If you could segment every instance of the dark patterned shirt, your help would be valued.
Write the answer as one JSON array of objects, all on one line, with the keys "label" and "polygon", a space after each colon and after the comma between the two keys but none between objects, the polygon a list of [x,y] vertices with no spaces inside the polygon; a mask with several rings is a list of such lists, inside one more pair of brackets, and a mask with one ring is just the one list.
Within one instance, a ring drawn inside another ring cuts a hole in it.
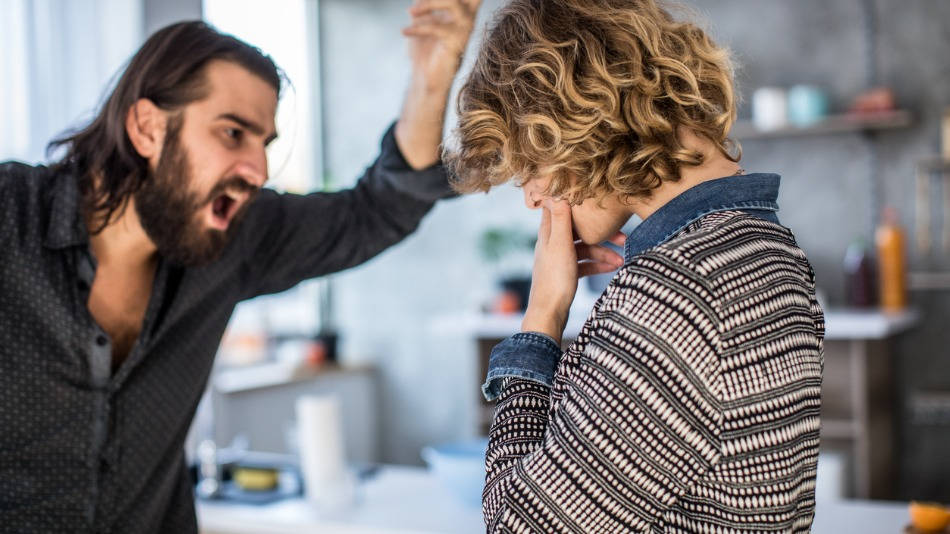
[{"label": "dark patterned shirt", "polygon": [[[790,231],[778,224],[773,212],[779,178],[773,174],[719,179],[691,189],[650,216],[627,239],[626,262],[603,293],[573,344],[562,354],[552,340],[534,333],[519,333],[495,348],[485,392],[498,399],[488,450],[484,510],[490,532],[657,533],[808,532],[814,515],[824,318],[815,296],[814,272]],[[546,354],[555,363],[542,366]]]},{"label": "dark patterned shirt", "polygon": [[111,339],[92,319],[86,304],[97,266],[80,212],[76,176],[16,163],[0,163],[0,529],[4,532],[53,532],[180,533],[197,532],[192,491],[185,464],[182,444],[206,384],[219,341],[235,305],[243,299],[288,289],[304,279],[342,270],[367,260],[412,232],[436,200],[451,194],[441,165],[413,172],[397,149],[391,128],[383,138],[381,155],[351,190],[302,196],[263,191],[252,205],[233,240],[215,263],[199,268],[180,268],[160,260],[141,333],[131,352],[114,374],[111,370]]}]

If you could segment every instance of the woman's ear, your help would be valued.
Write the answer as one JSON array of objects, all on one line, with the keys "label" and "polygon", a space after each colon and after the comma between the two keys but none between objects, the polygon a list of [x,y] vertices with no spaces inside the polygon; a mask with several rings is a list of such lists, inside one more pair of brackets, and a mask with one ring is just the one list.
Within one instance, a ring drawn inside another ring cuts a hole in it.
[{"label": "woman's ear", "polygon": [[167,121],[167,114],[155,105],[151,100],[143,98],[136,101],[128,110],[125,126],[128,137],[139,155],[153,163],[157,163],[157,160],[161,153],[164,140]]}]

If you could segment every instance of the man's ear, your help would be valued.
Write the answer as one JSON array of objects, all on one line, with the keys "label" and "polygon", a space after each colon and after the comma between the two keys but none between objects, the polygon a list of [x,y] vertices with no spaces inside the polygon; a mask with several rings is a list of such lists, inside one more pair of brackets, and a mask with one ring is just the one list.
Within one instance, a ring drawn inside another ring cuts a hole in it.
[{"label": "man's ear", "polygon": [[167,123],[167,114],[148,99],[142,98],[135,102],[128,110],[125,126],[128,137],[139,155],[151,162],[156,162],[161,153],[164,141]]}]

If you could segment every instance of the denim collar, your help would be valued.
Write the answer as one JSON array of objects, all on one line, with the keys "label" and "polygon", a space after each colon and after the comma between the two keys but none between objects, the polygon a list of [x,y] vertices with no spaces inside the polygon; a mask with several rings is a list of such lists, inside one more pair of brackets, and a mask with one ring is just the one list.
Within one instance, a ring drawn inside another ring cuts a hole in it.
[{"label": "denim collar", "polygon": [[624,249],[625,263],[629,263],[635,256],[650,248],[662,244],[692,223],[706,215],[717,212],[735,210],[745,211],[772,222],[779,222],[774,212],[778,211],[777,199],[780,182],[780,175],[768,173],[754,173],[715,179],[701,183],[685,191],[662,206],[641,223],[628,234]]}]

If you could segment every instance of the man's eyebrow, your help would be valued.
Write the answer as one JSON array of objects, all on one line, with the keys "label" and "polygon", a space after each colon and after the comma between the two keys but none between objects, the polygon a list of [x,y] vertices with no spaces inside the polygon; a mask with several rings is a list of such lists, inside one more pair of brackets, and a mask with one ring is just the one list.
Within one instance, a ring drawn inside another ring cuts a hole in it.
[{"label": "man's eyebrow", "polygon": [[[264,128],[258,124],[250,120],[233,113],[223,113],[216,118],[228,120],[236,123],[242,127],[245,128],[256,135],[264,135]],[[276,132],[269,135],[265,141],[265,145],[269,144],[278,137]]]}]

